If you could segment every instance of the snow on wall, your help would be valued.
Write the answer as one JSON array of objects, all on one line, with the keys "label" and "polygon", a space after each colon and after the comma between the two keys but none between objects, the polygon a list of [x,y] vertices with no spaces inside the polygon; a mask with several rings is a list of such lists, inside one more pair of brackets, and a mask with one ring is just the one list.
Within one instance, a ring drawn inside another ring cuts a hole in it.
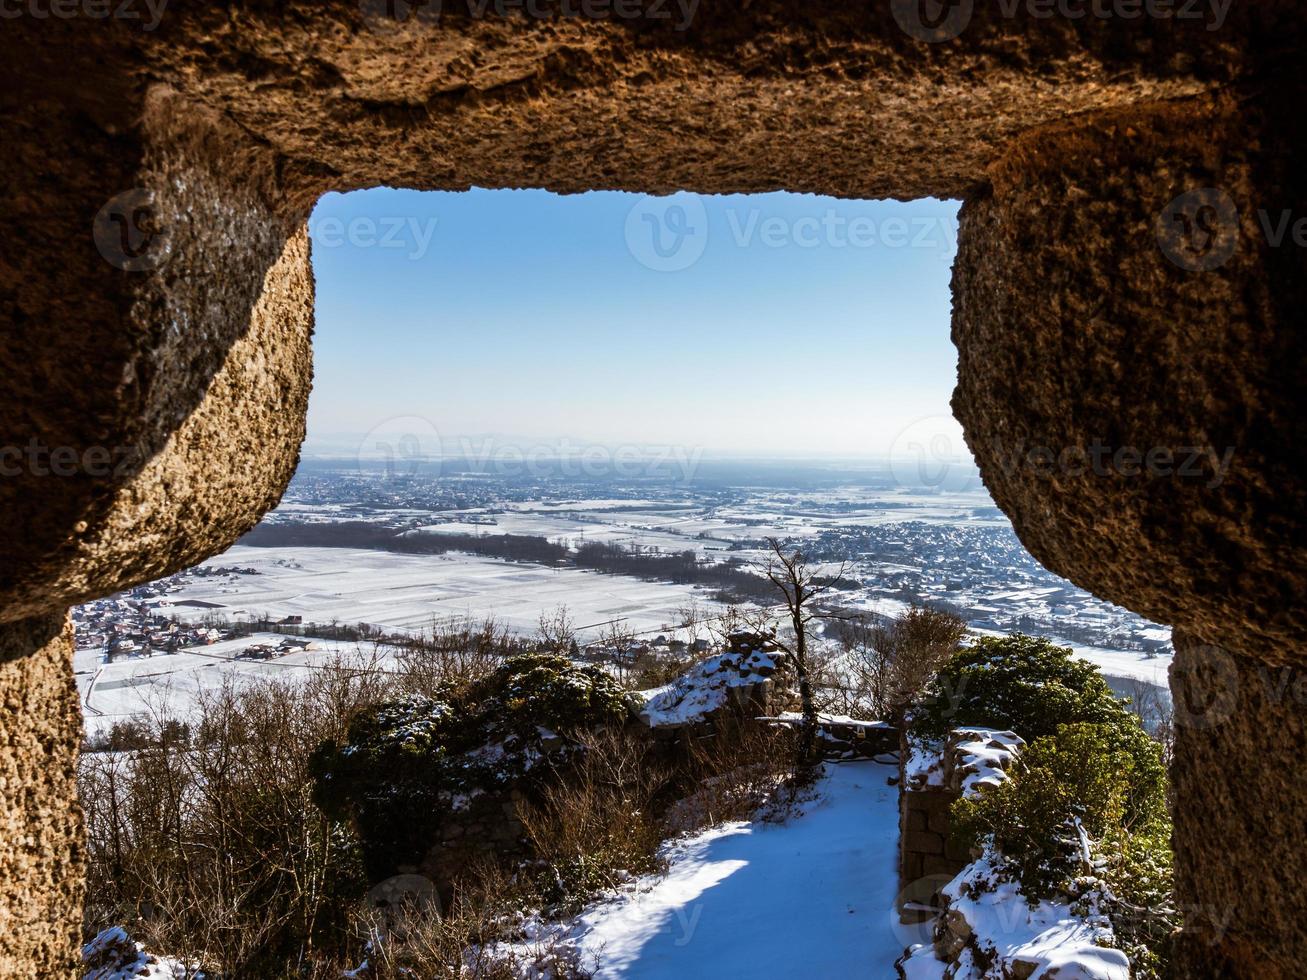
[{"label": "snow on wall", "polygon": [[1007,770],[1026,743],[1013,732],[981,728],[955,729],[949,743],[947,764],[951,765],[951,784],[965,797],[970,797],[1010,779]]},{"label": "snow on wall", "polygon": [[663,687],[638,692],[644,703],[639,713],[640,718],[652,728],[683,726],[700,722],[727,705],[732,699],[747,696],[748,688],[756,688],[763,701],[770,695],[770,682],[780,669],[785,655],[778,652],[755,651],[729,652],[707,658]]}]

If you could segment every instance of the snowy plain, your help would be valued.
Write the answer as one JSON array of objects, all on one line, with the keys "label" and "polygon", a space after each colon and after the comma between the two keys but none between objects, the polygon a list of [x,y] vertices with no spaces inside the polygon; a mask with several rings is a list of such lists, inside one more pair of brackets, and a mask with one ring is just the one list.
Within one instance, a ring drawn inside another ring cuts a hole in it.
[{"label": "snowy plain", "polygon": [[186,608],[175,605],[190,600],[219,604],[213,611],[228,618],[301,615],[306,622],[368,623],[393,631],[421,631],[440,618],[469,616],[477,620],[493,615],[500,624],[523,633],[534,633],[541,613],[565,604],[579,629],[581,642],[593,638],[601,625],[622,618],[636,631],[656,630],[679,620],[679,611],[694,602],[708,613],[721,608],[694,588],[570,568],[551,568],[459,553],[416,555],[348,548],[253,547],[238,545],[204,564],[216,566],[236,565],[257,569],[260,575],[242,576],[238,588],[218,579],[194,579],[169,597],[179,615]]},{"label": "snowy plain", "polygon": [[[370,661],[374,651],[371,645],[314,639],[314,649],[281,655],[267,661],[237,660],[237,655],[254,643],[278,644],[285,636],[256,633],[243,638],[150,657],[129,657],[105,664],[102,648],[81,649],[74,654],[74,672],[88,737],[108,733],[114,724],[134,718],[176,718],[188,715],[201,691],[215,691],[227,682],[241,683],[264,676],[288,681],[306,676],[319,665],[339,656],[352,657],[356,655]],[[384,668],[386,656],[383,652],[376,665]]]}]

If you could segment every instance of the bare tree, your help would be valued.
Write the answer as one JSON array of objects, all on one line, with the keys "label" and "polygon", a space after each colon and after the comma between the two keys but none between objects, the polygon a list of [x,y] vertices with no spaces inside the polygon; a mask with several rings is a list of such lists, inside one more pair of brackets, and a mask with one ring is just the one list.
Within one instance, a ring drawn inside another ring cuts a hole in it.
[{"label": "bare tree", "polygon": [[448,686],[462,688],[493,671],[505,658],[528,649],[523,641],[490,615],[478,622],[468,617],[451,617],[433,620],[428,630],[396,646],[396,660],[404,676],[404,688],[434,697],[444,697]]},{"label": "bare tree", "polygon": [[751,617],[746,614],[744,607],[737,605],[729,605],[719,614],[709,619],[706,625],[717,646],[723,649],[727,648],[730,636],[754,625],[752,621],[756,618],[761,623],[770,623],[770,618],[765,613]]},{"label": "bare tree", "polygon": [[691,654],[695,652],[695,646],[698,641],[704,638],[703,634],[708,616],[696,599],[692,597],[688,603],[677,610],[677,629],[684,631]]},{"label": "bare tree", "polygon": [[954,613],[929,607],[914,606],[890,621],[879,619],[852,631],[851,637],[860,660],[859,667],[867,681],[871,708],[883,719],[899,725],[907,709],[943,665],[957,650],[966,630],[965,622]]},{"label": "bare tree", "polygon": [[821,617],[818,602],[837,587],[845,572],[843,562],[834,576],[820,576],[808,563],[802,552],[796,549],[787,553],[777,538],[768,537],[767,542],[771,552],[764,569],[767,576],[781,594],[793,636],[790,646],[776,639],[777,646],[791,656],[799,686],[802,716],[798,753],[800,764],[812,761],[818,725],[818,712],[808,665],[808,655],[811,623]]},{"label": "bare tree", "polygon": [[1129,708],[1139,719],[1141,725],[1161,744],[1165,763],[1170,764],[1174,738],[1174,718],[1171,700],[1166,689],[1139,678],[1129,678],[1122,681],[1122,692],[1130,702]]},{"label": "bare tree", "polygon": [[572,651],[576,641],[575,622],[571,616],[566,605],[560,604],[551,612],[542,610],[539,617],[537,635],[538,642],[542,650],[554,654],[565,655]]},{"label": "bare tree", "polygon": [[619,682],[628,687],[634,674],[636,635],[626,619],[619,619],[606,624],[600,633],[598,642],[607,653],[609,664]]}]

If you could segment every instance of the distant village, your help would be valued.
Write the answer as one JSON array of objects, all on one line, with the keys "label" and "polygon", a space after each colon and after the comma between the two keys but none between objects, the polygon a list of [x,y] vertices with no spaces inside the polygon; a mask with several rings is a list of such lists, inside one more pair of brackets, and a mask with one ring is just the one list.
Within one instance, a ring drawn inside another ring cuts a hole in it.
[{"label": "distant village", "polygon": [[[102,649],[108,664],[122,659],[171,654],[185,649],[202,647],[246,635],[249,629],[245,624],[217,626],[189,621],[189,617],[217,608],[216,604],[198,600],[175,601],[168,597],[179,590],[191,578],[232,578],[261,574],[253,568],[199,566],[112,596],[75,607],[72,616],[77,650]],[[254,641],[236,656],[240,659],[270,659],[284,654],[317,649],[311,638],[289,634],[276,643]],[[287,616],[275,622],[276,627],[303,627],[302,616]]]}]

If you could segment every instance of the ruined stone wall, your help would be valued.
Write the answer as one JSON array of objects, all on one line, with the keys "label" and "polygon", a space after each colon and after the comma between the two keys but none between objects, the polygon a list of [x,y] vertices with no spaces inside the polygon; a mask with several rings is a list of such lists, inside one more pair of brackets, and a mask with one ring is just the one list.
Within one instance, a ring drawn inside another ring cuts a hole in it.
[{"label": "ruined stone wall", "polygon": [[[978,758],[969,747],[983,743],[973,741],[976,732],[989,730],[955,730],[940,748],[936,764],[926,773],[909,771],[911,729],[906,727],[899,737],[899,869],[900,891],[898,900],[900,917],[903,922],[928,921],[944,905],[938,891],[973,859],[970,850],[953,838],[950,809],[965,791],[970,792],[969,777],[991,782],[1004,778],[1003,765],[1010,764],[1011,756],[1002,764]],[[1005,732],[1002,744],[1025,744],[1012,733]]]},{"label": "ruined stone wall", "polygon": [[950,808],[960,797],[960,792],[949,788],[909,789],[900,785],[900,845],[899,868],[900,890],[900,916],[904,922],[925,921],[934,914],[926,908],[909,909],[906,905],[941,907],[937,891],[958,873],[970,860],[969,855],[951,840]]}]

